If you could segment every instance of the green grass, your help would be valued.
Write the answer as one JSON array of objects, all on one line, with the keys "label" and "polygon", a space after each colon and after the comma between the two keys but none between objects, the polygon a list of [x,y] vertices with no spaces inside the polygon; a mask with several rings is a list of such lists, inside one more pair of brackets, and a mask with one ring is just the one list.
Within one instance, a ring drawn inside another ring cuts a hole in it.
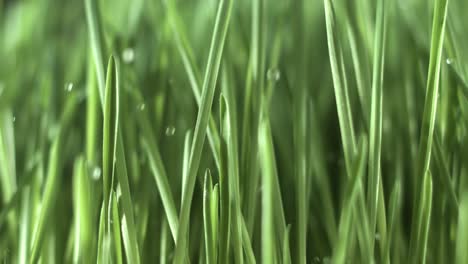
[{"label": "green grass", "polygon": [[350,1],[336,0],[309,1],[223,0],[83,0],[79,1],[27,0],[19,1],[0,1],[0,147],[0,263],[287,263],[467,263],[468,231],[468,143],[468,73],[467,0]]}]

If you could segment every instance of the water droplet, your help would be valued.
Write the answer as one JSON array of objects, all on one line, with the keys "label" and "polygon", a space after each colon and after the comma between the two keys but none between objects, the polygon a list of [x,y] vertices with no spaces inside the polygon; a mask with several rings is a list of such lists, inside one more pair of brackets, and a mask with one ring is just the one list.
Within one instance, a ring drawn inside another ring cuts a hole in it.
[{"label": "water droplet", "polygon": [[92,174],[92,178],[95,180],[99,180],[101,176],[102,172],[100,167],[97,166],[93,168]]},{"label": "water droplet", "polygon": [[123,61],[128,64],[129,64],[133,62],[135,58],[135,53],[133,48],[125,48],[122,55]]},{"label": "water droplet", "polygon": [[73,90],[74,84],[71,82],[70,82],[65,85],[65,89],[67,92],[71,92]]},{"label": "water droplet", "polygon": [[380,237],[381,238],[379,233],[376,233],[375,235],[375,239],[376,241],[380,241]]},{"label": "water droplet", "polygon": [[15,122],[16,121],[16,117],[14,116],[13,115],[12,121]]},{"label": "water droplet", "polygon": [[175,127],[171,126],[169,126],[167,127],[165,132],[166,136],[172,136],[174,135],[176,130]]},{"label": "water droplet", "polygon": [[144,103],[142,103],[138,105],[138,110],[141,111],[145,110],[146,106]]},{"label": "water droplet", "polygon": [[270,68],[269,70],[268,68],[267,75],[267,79],[270,81],[276,82],[280,80],[280,71],[278,69],[274,68]]},{"label": "water droplet", "polygon": [[451,58],[447,58],[446,60],[446,64],[449,65],[450,65],[454,62],[453,61]]},{"label": "water droplet", "polygon": [[314,263],[320,263],[320,258],[318,257],[314,257],[313,262]]}]

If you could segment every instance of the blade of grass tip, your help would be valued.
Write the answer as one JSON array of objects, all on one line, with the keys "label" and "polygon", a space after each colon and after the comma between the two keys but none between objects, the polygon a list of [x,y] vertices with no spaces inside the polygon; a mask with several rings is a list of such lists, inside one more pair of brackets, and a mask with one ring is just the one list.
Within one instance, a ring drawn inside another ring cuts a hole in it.
[{"label": "blade of grass tip", "polygon": [[214,256],[213,234],[211,218],[211,206],[210,201],[211,203],[212,187],[212,181],[211,174],[208,169],[205,174],[204,184],[203,197],[203,209],[204,231],[206,261],[207,264],[215,263]]},{"label": "blade of grass tip", "polygon": [[282,263],[285,264],[289,264],[293,263],[291,261],[290,247],[289,243],[290,231],[291,227],[289,224],[284,235],[283,236],[283,240],[282,255],[283,259]]},{"label": "blade of grass tip", "polygon": [[459,264],[468,263],[468,251],[466,250],[466,246],[468,242],[468,193],[464,192],[461,198],[460,206],[458,210],[458,217],[457,236],[455,245],[456,245],[455,251],[456,263]]},{"label": "blade of grass tip", "polygon": [[[116,156],[116,143],[118,135],[119,117],[119,94],[117,82],[115,61],[113,57],[111,56],[108,63],[106,79],[106,83],[104,99],[103,135],[102,163],[103,173],[102,172],[103,180],[103,188],[104,212],[109,212],[108,208],[110,196],[110,192],[114,181]],[[107,230],[109,225],[107,221],[105,224]],[[107,219],[110,221],[111,217]]]},{"label": "blade of grass tip", "polygon": [[[431,43],[430,57],[427,81],[426,96],[424,106],[423,118],[421,126],[420,139],[418,154],[418,160],[416,166],[416,172],[417,182],[422,183],[426,182],[427,171],[429,170],[434,129],[437,110],[437,102],[439,86],[442,55],[448,4],[448,0],[437,0],[434,4],[434,12],[432,32]],[[424,192],[420,190],[419,184],[416,184],[416,188],[413,209],[413,217],[410,242],[410,252],[414,252],[415,246],[420,241],[421,225],[423,223],[417,220],[417,208],[422,206],[422,200],[424,196]]]},{"label": "blade of grass tip", "polygon": [[258,139],[259,145],[260,163],[262,170],[262,245],[262,263],[276,263],[276,247],[275,242],[277,238],[275,235],[276,233],[274,229],[274,207],[273,203],[274,199],[274,170],[275,170],[273,162],[274,158],[274,153],[272,147],[272,140],[267,120],[262,120],[260,124]]},{"label": "blade of grass tip", "polygon": [[[111,55],[109,62],[105,96],[106,100],[103,109],[104,116],[103,154],[103,175],[104,200],[109,199],[110,189],[113,184],[114,175],[116,174],[121,190],[121,196],[123,212],[122,229],[124,247],[127,259],[129,263],[140,263],[140,259],[136,229],[134,221],[134,216],[127,171],[123,139],[118,120],[118,116],[120,91],[120,66],[117,60]],[[105,201],[104,212],[109,212]],[[112,178],[109,184],[109,172]],[[108,156],[113,153],[112,157]],[[108,177],[105,181],[104,177]]]},{"label": "blade of grass tip", "polygon": [[63,164],[61,155],[67,128],[76,110],[78,99],[76,93],[72,93],[67,99],[65,107],[61,117],[60,118],[60,125],[49,154],[49,158],[47,178],[46,178],[39,216],[35,225],[30,254],[30,259],[32,263],[36,263],[39,259],[48,226],[47,225],[57,198],[58,190],[61,180],[60,174]]},{"label": "blade of grass tip", "polygon": [[341,212],[338,234],[338,237],[336,245],[334,245],[333,255],[333,259],[332,263],[346,263],[347,251],[350,238],[350,233],[352,220],[352,216],[353,208],[358,201],[359,191],[362,179],[365,172],[365,164],[367,157],[367,144],[365,140],[363,140],[360,145],[360,150],[358,158],[355,163],[353,171],[352,178],[348,181],[347,188],[345,195],[346,198]]},{"label": "blade of grass tip", "polygon": [[345,89],[341,74],[340,73],[340,66],[342,63],[341,49],[337,35],[336,24],[333,6],[331,0],[324,0],[324,4],[326,23],[328,48],[334,88],[339,120],[343,149],[345,156],[347,171],[351,173],[351,163],[356,151],[356,147],[353,124],[351,114],[349,107],[349,98],[347,98]]},{"label": "blade of grass tip", "polygon": [[235,92],[230,82],[230,77],[228,73],[227,65],[224,66],[222,74],[222,87],[226,97],[220,96],[226,98],[221,102],[226,104],[226,113],[227,121],[223,130],[223,136],[227,142],[228,158],[228,171],[229,175],[228,178],[230,190],[230,202],[233,209],[232,214],[232,233],[236,263],[243,263],[242,235],[241,226],[241,218],[242,216],[240,204],[241,198],[240,199],[239,178],[239,162],[237,124]]},{"label": "blade of grass tip", "polygon": [[203,85],[201,102],[194,133],[194,137],[190,156],[188,176],[187,181],[186,194],[183,201],[179,219],[180,223],[176,244],[174,263],[181,263],[184,257],[184,253],[186,249],[186,242],[187,232],[190,214],[191,203],[202,150],[206,134],[210,111],[212,106],[216,83],[222,56],[225,38],[227,33],[233,2],[232,0],[223,0],[219,3],[210,51]]},{"label": "blade of grass tip", "polygon": [[181,201],[183,201],[183,196],[185,192],[186,187],[187,179],[188,166],[190,157],[190,147],[192,143],[191,136],[191,131],[188,131],[185,136],[184,143],[183,161],[182,172],[182,184]]},{"label": "blade of grass tip", "polygon": [[395,230],[398,219],[397,216],[400,206],[401,184],[401,180],[397,179],[396,181],[390,197],[389,212],[389,220],[388,222],[389,226],[388,230],[389,234],[385,243],[385,250],[382,258],[384,263],[390,263],[390,251],[393,237],[396,236],[393,234],[397,231]]},{"label": "blade of grass tip", "polygon": [[120,224],[118,208],[117,203],[117,198],[115,193],[112,189],[110,201],[109,200],[112,213],[112,220],[111,224],[113,228],[112,229],[114,236],[114,242],[116,258],[116,263],[120,264],[124,262],[122,260],[121,239]]},{"label": "blade of grass tip", "polygon": [[[183,65],[189,80],[190,85],[198,106],[201,107],[201,91],[200,87],[202,86],[200,73],[193,55],[193,51],[187,38],[186,31],[180,18],[176,7],[173,0],[164,0],[175,39],[176,45],[182,59]],[[219,170],[220,167],[220,136],[214,119],[210,113],[207,135],[216,165]]]},{"label": "blade of grass tip", "polygon": [[101,25],[99,10],[99,6],[98,1],[92,0],[84,0],[85,6],[85,11],[89,34],[89,38],[96,74],[98,85],[99,95],[102,106],[104,102],[104,97],[105,81],[103,49],[104,41]]},{"label": "blade of grass tip", "polygon": [[215,183],[210,199],[210,211],[212,236],[213,252],[213,258],[214,262],[212,263],[219,263],[217,262],[218,254],[218,242],[219,210],[219,185]]},{"label": "blade of grass tip", "polygon": [[372,84],[369,135],[369,152],[368,169],[369,173],[367,194],[368,202],[367,200],[371,229],[371,250],[370,255],[373,256],[375,239],[374,240],[377,216],[377,211],[379,196],[380,174],[382,130],[382,116],[384,65],[385,59],[386,21],[387,14],[386,7],[386,0],[379,0],[377,4],[376,25],[376,31],[374,40],[373,71]]}]

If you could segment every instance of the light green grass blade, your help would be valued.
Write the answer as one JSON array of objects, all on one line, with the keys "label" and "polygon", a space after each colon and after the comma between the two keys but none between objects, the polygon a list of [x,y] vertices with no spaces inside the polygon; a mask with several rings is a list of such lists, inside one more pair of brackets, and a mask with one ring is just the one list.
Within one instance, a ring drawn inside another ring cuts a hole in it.
[{"label": "light green grass blade", "polygon": [[[199,107],[201,106],[201,89],[202,83],[200,71],[197,66],[193,55],[193,51],[187,38],[186,31],[179,16],[178,11],[173,0],[164,0],[168,14],[173,33],[174,33],[176,45],[179,53],[182,59],[183,65],[185,70],[196,101]],[[220,136],[214,119],[210,113],[207,135],[217,167],[220,168]]]},{"label": "light green grass blade", "polygon": [[84,0],[85,6],[85,11],[89,34],[90,44],[98,84],[99,95],[101,100],[101,104],[104,105],[105,76],[104,67],[104,58],[103,49],[104,51],[103,42],[104,40],[102,31],[101,24],[100,16],[98,6],[98,1],[92,0]]},{"label": "light green grass blade", "polygon": [[93,237],[95,236],[94,225],[92,220],[93,210],[91,191],[91,184],[86,165],[83,157],[79,157],[75,162],[74,177],[73,181],[75,205],[74,203],[75,217],[75,254],[73,258],[75,262],[92,262],[91,254],[89,253],[93,251],[92,245]]},{"label": "light green grass blade", "polygon": [[350,109],[349,108],[349,100],[341,72],[342,62],[342,57],[340,45],[338,39],[333,5],[331,0],[324,0],[325,16],[326,20],[327,36],[329,55],[336,101],[340,126],[341,136],[343,148],[348,174],[349,174],[351,168],[351,164],[356,152],[356,147],[353,123]]},{"label": "light green grass blade", "polygon": [[211,200],[212,190],[212,183],[211,174],[208,169],[205,174],[204,180],[203,201],[203,209],[204,231],[205,248],[206,258],[206,263],[209,264],[215,263],[215,258],[214,253],[215,249],[214,245],[213,234],[214,230],[212,228],[211,207],[211,203],[210,205]]},{"label": "light green grass blade", "polygon": [[400,204],[401,196],[400,198],[401,192],[401,180],[397,179],[395,183],[390,197],[389,212],[389,222],[388,220],[389,227],[388,229],[389,233],[385,246],[385,250],[382,258],[385,263],[390,263],[390,251],[393,240],[394,239],[398,221],[397,217],[399,216]]},{"label": "light green grass blade", "polygon": [[468,260],[468,251],[466,250],[466,246],[468,242],[468,196],[466,192],[462,196],[459,209],[458,216],[458,222],[457,233],[455,253],[456,258],[456,263],[459,264],[466,263]]},{"label": "light green grass blade", "polygon": [[[430,57],[427,81],[426,95],[425,100],[423,116],[421,127],[419,148],[418,151],[418,158],[416,166],[416,177],[418,177],[416,183],[425,183],[430,163],[433,138],[437,109],[437,100],[439,88],[440,74],[443,47],[448,4],[448,0],[437,0],[434,4],[434,13],[432,31]],[[417,220],[420,218],[417,208],[422,207],[423,198],[426,193],[416,186],[415,191],[415,197],[413,207],[413,214],[410,243],[410,252],[414,251],[416,247],[416,243],[420,244],[423,222]]]},{"label": "light green grass blade", "polygon": [[[386,19],[387,15],[386,6],[386,0],[381,0],[377,2],[376,27],[376,31],[374,41],[373,75],[372,80],[371,103],[369,133],[369,154],[368,169],[369,173],[368,180],[367,199],[371,229],[371,236],[375,238],[375,231],[377,219],[377,212],[379,196],[379,190],[381,174],[381,155],[383,108],[383,86],[385,55],[386,29]],[[373,256],[375,239],[371,239],[372,242],[370,255]]]},{"label": "light green grass blade", "polygon": [[119,214],[117,202],[117,198],[115,193],[112,189],[109,208],[111,211],[112,223],[111,221],[112,231],[114,238],[113,242],[115,249],[115,253],[116,257],[115,262],[119,264],[123,263],[121,245],[121,236]]},{"label": "light green grass blade", "polygon": [[208,122],[214,95],[217,78],[221,60],[224,43],[228,28],[233,0],[224,0],[219,3],[213,35],[205,76],[203,84],[202,95],[199,112],[194,132],[194,137],[191,152],[187,182],[186,194],[183,201],[180,216],[180,222],[178,234],[176,242],[176,247],[174,263],[181,263],[184,257],[187,241],[186,241],[192,197],[197,173],[200,161],[203,144],[205,139]]},{"label": "light green grass blade", "polygon": [[274,207],[273,203],[274,197],[274,183],[273,176],[274,178],[273,152],[271,140],[271,136],[269,133],[268,124],[266,121],[262,121],[259,128],[259,144],[260,162],[262,170],[262,231],[262,263],[276,263],[276,246],[275,242],[277,239],[274,228]]}]

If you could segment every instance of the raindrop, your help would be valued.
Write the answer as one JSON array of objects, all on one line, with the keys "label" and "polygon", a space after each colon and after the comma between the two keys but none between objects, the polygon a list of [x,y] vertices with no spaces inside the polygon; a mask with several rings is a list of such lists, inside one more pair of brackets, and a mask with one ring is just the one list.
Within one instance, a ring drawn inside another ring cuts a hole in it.
[{"label": "raindrop", "polygon": [[142,103],[138,105],[138,110],[141,111],[145,110],[146,106],[144,103]]},{"label": "raindrop", "polygon": [[446,60],[446,64],[449,65],[450,65],[454,62],[453,61],[451,58],[447,58]]},{"label": "raindrop", "polygon": [[169,126],[167,127],[165,132],[166,136],[172,136],[174,135],[176,130],[175,127],[171,126]]},{"label": "raindrop", "polygon": [[380,237],[381,238],[379,233],[376,233],[375,235],[375,239],[376,241],[380,241]]},{"label": "raindrop", "polygon": [[12,121],[15,122],[16,121],[16,117],[14,115]]},{"label": "raindrop", "polygon": [[92,178],[95,180],[99,180],[101,176],[102,172],[100,167],[97,166],[93,168],[92,174]]},{"label": "raindrop", "polygon": [[270,68],[269,70],[268,68],[267,75],[267,79],[270,81],[276,82],[280,80],[280,71],[278,69],[274,68]]},{"label": "raindrop", "polygon": [[67,83],[65,86],[65,90],[68,92],[71,92],[73,90],[74,84],[70,82],[71,83]]},{"label": "raindrop", "polygon": [[132,63],[134,61],[135,57],[135,53],[133,49],[134,48],[127,48],[125,49],[124,50],[122,56],[124,62],[128,64]]}]

